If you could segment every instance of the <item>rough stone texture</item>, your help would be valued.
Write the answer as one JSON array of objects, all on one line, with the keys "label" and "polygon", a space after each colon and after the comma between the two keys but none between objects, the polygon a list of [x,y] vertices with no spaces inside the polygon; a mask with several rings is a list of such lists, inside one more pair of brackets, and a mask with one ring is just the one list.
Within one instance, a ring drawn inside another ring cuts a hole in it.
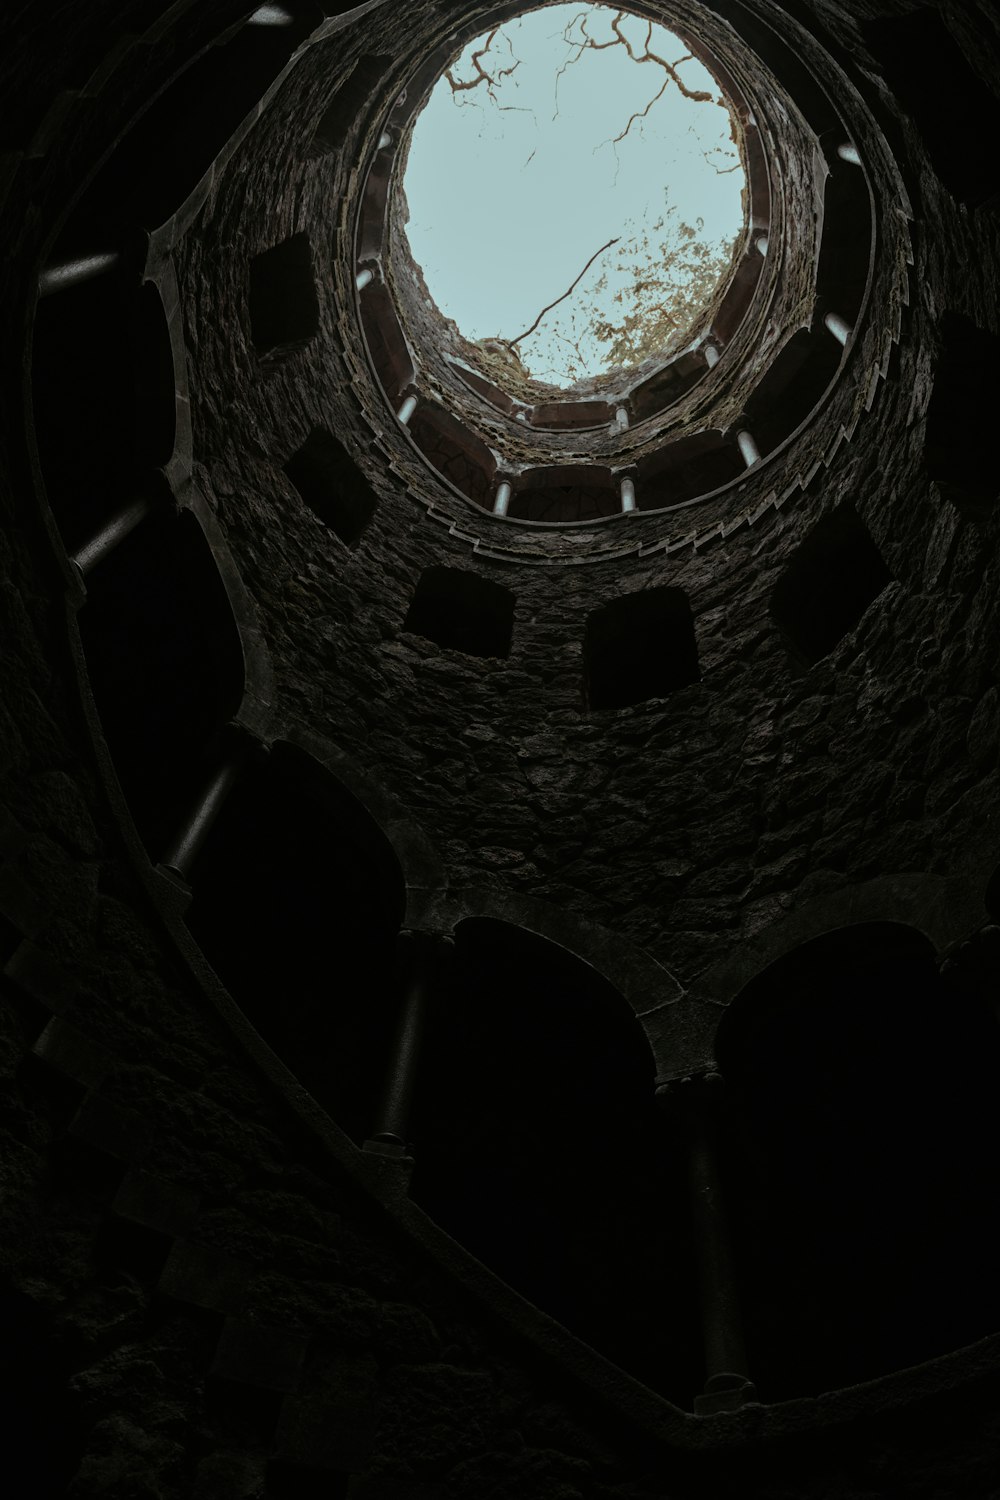
[{"label": "rough stone texture", "polygon": [[[715,543],[705,557],[689,552],[628,567],[628,589],[667,583],[685,589],[696,617],[703,683],[668,700],[607,718],[582,715],[581,644],[588,609],[623,589],[622,567],[546,568],[543,576],[483,568],[518,593],[514,648],[507,663],[476,663],[399,632],[416,580],[431,561],[465,562],[462,539],[432,534],[384,473],[372,472],[383,503],[357,549],[348,555],[314,521],[301,525],[301,507],[279,476],[262,491],[259,451],[281,458],[307,428],[313,411],[355,435],[361,425],[336,353],[339,323],[280,373],[233,368],[229,344],[217,354],[200,340],[196,448],[205,461],[204,479],[255,597],[263,606],[289,715],[318,729],[352,754],[378,764],[381,781],[415,813],[446,855],[454,884],[480,882],[479,848],[505,850],[505,884],[550,901],[579,903],[581,874],[601,920],[647,945],[688,978],[698,971],[687,957],[716,925],[749,935],[783,909],[847,873],[854,880],[878,868],[921,869],[935,834],[916,844],[897,829],[867,828],[862,868],[846,845],[890,794],[917,813],[909,781],[922,782],[921,749],[907,747],[903,783],[869,787],[870,743],[843,738],[860,702],[893,718],[868,674],[899,675],[896,663],[942,626],[901,595],[918,560],[901,555],[902,537],[889,537],[883,486],[885,452],[843,450],[832,482],[822,469],[790,515]],[[863,623],[875,636],[863,669],[855,637],[799,684],[767,614],[767,599],[789,553],[812,519],[843,497],[850,497],[882,546],[899,587],[883,595]],[[323,219],[332,171],[335,200],[359,146],[347,139],[339,179],[329,157],[300,169],[301,187],[271,199],[267,238]],[[194,235],[184,284],[245,320],[241,264],[218,267],[205,293],[200,237]],[[248,236],[247,186],[270,156],[255,134],[230,208],[225,186],[207,221],[220,232],[234,212]],[[804,719],[811,719],[808,809],[788,786],[776,790],[772,771],[799,759]],[[889,463],[911,529],[920,505],[902,497],[921,488],[918,444],[910,442],[910,462]],[[252,407],[253,449],[233,443],[230,417],[236,380]],[[587,844],[568,860],[550,838],[551,822],[587,820]],[[774,844],[817,849],[811,883],[801,886],[801,870],[772,862]],[[655,851],[622,830],[622,809],[640,805],[659,842]],[[665,891],[649,873],[664,859],[685,862],[689,879]],[[288,104],[257,127],[284,139],[295,124]],[[882,392],[877,420],[892,429],[890,405],[908,385],[903,379]],[[287,425],[283,385],[300,379],[293,430]],[[526,744],[539,725],[540,702],[550,739],[542,752]],[[708,750],[727,768],[711,785],[701,768]],[[835,408],[810,442],[817,453],[840,415]],[[768,757],[753,753],[758,723],[768,725]],[[227,417],[216,438],[201,429],[213,410]],[[279,550],[257,546],[263,529],[280,532]],[[910,624],[903,641],[887,618],[904,611]],[[554,538],[550,563],[581,543]],[[966,731],[958,704],[951,721],[956,749]],[[195,300],[188,326],[209,326]],[[925,721],[907,727],[917,746]],[[639,737],[647,748],[640,758],[629,750]]]},{"label": "rough stone texture", "polygon": [[[502,904],[530,896],[645,947],[688,986],[877,877],[910,875],[930,893],[938,876],[968,891],[950,942],[983,922],[975,901],[997,859],[997,515],[971,520],[921,467],[938,318],[951,309],[998,333],[996,212],[959,210],[934,178],[920,135],[883,99],[915,207],[913,294],[897,358],[872,410],[792,504],[700,549],[607,559],[584,568],[481,561],[462,535],[459,509],[356,394],[358,368],[342,355],[352,314],[324,271],[349,272],[339,234],[360,138],[349,132],[339,156],[302,161],[275,142],[305,141],[351,48],[394,56],[398,15],[383,7],[363,20],[364,35],[318,44],[244,143],[176,257],[184,294],[197,471],[257,609],[280,685],[272,722],[322,736],[373,779],[440,853],[452,887],[476,886]],[[126,819],[87,699],[72,605],[80,600],[49,519],[23,413],[33,278],[89,168],[174,70],[249,9],[233,4],[111,6],[97,0],[84,8],[37,2],[6,19],[0,164],[3,373],[0,891],[0,1083],[11,1428],[43,1494],[123,1500],[243,1500],[322,1484],[363,1500],[664,1500],[685,1497],[981,1497],[996,1494],[1000,1378],[993,1346],[954,1373],[954,1391],[924,1369],[900,1393],[796,1403],[756,1442],[759,1412],[705,1423],[695,1439],[614,1377],[573,1375],[534,1327],[517,1329],[392,1203],[264,1058],[183,940]],[[702,680],[661,702],[590,716],[582,710],[580,650],[589,609],[623,591],[664,584],[685,589],[695,616]],[[865,520],[895,579],[836,650],[806,673],[792,663],[767,611],[770,592],[799,539],[845,497]],[[517,594],[513,653],[506,662],[475,660],[400,632],[417,577],[430,564],[481,569]],[[322,331],[310,346],[266,367],[252,354],[245,297],[250,257],[301,228],[311,231]],[[316,425],[334,429],[372,479],[380,509],[350,553],[301,503],[281,467]],[[860,83],[875,69],[856,24],[909,6],[821,0],[796,12]],[[969,3],[943,9],[980,71],[998,36],[993,10]],[[241,1379],[253,1361],[302,1373],[291,1392]],[[971,958],[995,989],[996,958],[985,938]],[[450,13],[428,3],[407,14],[440,28]]]}]

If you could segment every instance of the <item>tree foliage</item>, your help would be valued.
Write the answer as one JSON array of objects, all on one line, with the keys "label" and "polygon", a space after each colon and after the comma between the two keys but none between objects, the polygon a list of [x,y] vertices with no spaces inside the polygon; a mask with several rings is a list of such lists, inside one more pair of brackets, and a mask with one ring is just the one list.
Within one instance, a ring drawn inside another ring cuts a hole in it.
[{"label": "tree foliage", "polygon": [[601,300],[608,283],[607,271],[581,300],[582,320],[598,343],[609,345],[604,360],[613,367],[634,367],[653,355],[668,355],[711,297],[733,248],[728,242],[708,243],[701,236],[703,221],[699,219],[694,226],[677,222],[675,209],[669,208],[649,229],[623,243],[615,256],[630,278],[626,286],[611,295],[611,304],[621,311],[616,317],[601,314]]}]

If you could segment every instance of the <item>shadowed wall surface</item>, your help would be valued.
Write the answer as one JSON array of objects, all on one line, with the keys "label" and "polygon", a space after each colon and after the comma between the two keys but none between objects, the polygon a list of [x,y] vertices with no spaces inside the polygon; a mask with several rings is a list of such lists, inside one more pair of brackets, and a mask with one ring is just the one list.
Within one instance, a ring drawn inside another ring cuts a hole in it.
[{"label": "shadowed wall surface", "polygon": [[[1000,1438],[1000,1314],[992,1282],[1000,828],[996,463],[989,426],[998,334],[997,174],[976,136],[1000,89],[998,20],[986,3],[832,0],[674,6],[771,105],[756,126],[769,177],[767,257],[749,246],[738,300],[712,310],[719,361],[685,355],[628,396],[631,427],[607,410],[523,415],[457,371],[393,254],[393,153],[439,49],[508,6],[289,4],[280,23],[232,0],[67,7],[41,0],[5,18],[0,49],[0,289],[3,311],[0,483],[0,1020],[3,1364],[11,1467],[41,1495],[149,1500],[346,1496],[358,1500],[675,1500],[993,1496]],[[747,1356],[740,1372],[712,1364],[720,1339]],[[508,516],[491,513],[504,474],[514,487]],[[621,513],[621,476],[634,479],[637,511]],[[823,322],[831,310],[850,322],[845,344]]]}]

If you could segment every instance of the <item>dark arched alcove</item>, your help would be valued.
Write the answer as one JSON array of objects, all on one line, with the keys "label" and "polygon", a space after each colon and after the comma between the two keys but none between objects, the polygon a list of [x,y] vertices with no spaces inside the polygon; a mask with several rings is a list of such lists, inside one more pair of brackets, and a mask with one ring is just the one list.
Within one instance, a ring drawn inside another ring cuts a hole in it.
[{"label": "dark arched alcove", "polygon": [[729,484],[744,472],[745,464],[734,441],[716,430],[705,430],[666,444],[641,460],[638,467],[637,502],[639,510],[653,510],[674,505]]},{"label": "dark arched alcove", "polygon": [[637,1020],[621,996],[597,971],[551,942],[500,921],[482,918],[460,923],[449,983],[432,1011],[413,1123],[416,1160],[413,1196],[442,1226],[514,1287],[611,1359],[684,1406],[702,1379],[682,1163],[664,1149],[653,1108],[653,1060]]},{"label": "dark arched alcove", "polygon": [[236,130],[258,105],[299,44],[322,19],[321,9],[309,3],[285,2],[290,24],[281,26],[247,24],[231,29],[189,63],[140,113],[90,183],[62,230],[55,258],[69,257],[110,238],[114,244],[137,225],[154,231],[182,206]]},{"label": "dark arched alcove", "polygon": [[39,300],[33,329],[32,390],[35,436],[48,498],[68,548],[74,550],[102,526],[118,508],[136,499],[153,469],[167,465],[173,453],[176,431],[175,369],[168,322],[158,287],[152,283],[140,284],[124,267],[114,273],[70,287]]},{"label": "dark arched alcove", "polygon": [[[966,55],[937,6],[922,4],[904,14],[881,17],[865,22],[862,33],[892,91],[916,125],[936,172],[955,198],[974,207],[996,193],[1000,185],[995,154],[975,150],[973,142],[992,139],[1000,97]],[[984,41],[978,64],[989,55]]]},{"label": "dark arched alcove", "polygon": [[488,446],[454,418],[446,409],[428,403],[420,406],[409,424],[411,436],[430,464],[471,500],[483,507],[490,507],[492,503],[492,479],[496,464]]},{"label": "dark arched alcove", "polygon": [[127,497],[134,484],[142,442],[135,420],[135,372],[133,332],[138,285],[121,272],[71,287],[38,302],[33,331],[32,390],[35,435],[49,502],[69,546],[80,544]]},{"label": "dark arched alcove", "polygon": [[995,1276],[992,1227],[1000,1181],[995,1094],[1000,1035],[990,1010],[975,998],[941,980],[931,944],[911,927],[875,922],[830,933],[786,955],[748,985],[733,1003],[718,1032],[718,1058],[729,1088],[728,1180],[750,1367],[763,1400],[774,1401],[845,1386],[921,1362],[994,1332],[1000,1327],[1000,1293]]},{"label": "dark arched alcove", "polygon": [[277,744],[266,764],[251,768],[230,795],[191,874],[194,893],[187,924],[211,964],[255,1028],[330,1115],[359,1142],[370,1132],[388,1058],[398,992],[395,938],[406,906],[403,875],[385,835],[357,799],[307,755],[288,744]]},{"label": "dark arched alcove", "polygon": [[91,686],[111,756],[136,826],[152,855],[160,852],[205,770],[204,757],[211,754],[213,738],[234,715],[244,694],[243,648],[226,592],[202,529],[190,512],[176,516],[164,510],[153,514],[96,567],[88,579],[88,596],[78,620]]},{"label": "dark arched alcove", "polygon": [[357,117],[364,109],[369,96],[392,62],[391,56],[366,54],[358,58],[339,84],[336,92],[317,123],[309,154],[320,156],[339,150],[347,132],[355,123]]},{"label": "dark arched alcove", "polygon": [[762,453],[766,455],[808,418],[837,373],[842,353],[841,345],[823,325],[821,319],[817,319],[817,325],[810,330],[800,329],[775,357],[748,401],[745,410],[745,422]]},{"label": "dark arched alcove", "polygon": [[831,168],[825,184],[820,254],[816,271],[816,291],[824,310],[832,310],[852,324],[861,307],[869,273],[871,254],[871,208],[869,192],[864,175],[856,166],[838,159]]},{"label": "dark arched alcove", "polygon": [[510,518],[558,524],[569,522],[594,520],[617,514],[622,510],[619,491],[609,483],[595,483],[557,484],[536,482],[515,490],[508,511]]},{"label": "dark arched alcove", "polygon": [[707,368],[703,351],[699,349],[686,351],[671,359],[669,363],[641,382],[630,393],[629,402],[634,418],[638,421],[653,416],[678,399],[704,376]]},{"label": "dark arched alcove", "polygon": [[561,523],[591,520],[621,513],[622,504],[619,486],[611,469],[607,464],[586,464],[546,465],[525,470],[515,483],[507,514],[512,518],[550,523]]},{"label": "dark arched alcove", "polygon": [[401,329],[389,289],[376,281],[366,288],[360,300],[360,317],[373,367],[387,397],[391,402],[395,402],[406,387],[412,383],[416,374],[411,352]]}]

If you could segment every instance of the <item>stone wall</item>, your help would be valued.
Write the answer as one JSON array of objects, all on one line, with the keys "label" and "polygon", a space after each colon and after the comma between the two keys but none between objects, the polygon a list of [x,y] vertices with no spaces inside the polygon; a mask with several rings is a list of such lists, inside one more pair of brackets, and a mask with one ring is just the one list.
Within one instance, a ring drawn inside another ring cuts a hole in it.
[{"label": "stone wall", "polygon": [[[996,333],[996,211],[955,206],[932,172],[926,143],[886,97],[879,106],[904,150],[915,210],[913,296],[890,377],[850,439],[789,504],[703,546],[566,566],[487,559],[464,537],[455,502],[382,424],[343,351],[347,309],[325,278],[350,190],[356,143],[307,163],[276,145],[306,138],[328,99],[330,74],[361,44],[348,32],[309,52],[239,149],[175,256],[184,302],[195,472],[249,593],[275,673],[271,733],[316,735],[371,784],[455,897],[473,886],[503,911],[542,902],[582,930],[610,929],[710,1003],[732,998],[759,956],[858,909],[875,880],[900,920],[948,907],[935,930],[947,946],[983,925],[982,895],[996,862],[998,717],[996,512],[971,511],[924,467],[924,427],[943,312],[957,311]],[[0,745],[5,775],[0,807],[5,1340],[10,1468],[34,1471],[37,1494],[226,1500],[341,1493],[359,1500],[554,1500],[710,1496],[990,1496],[995,1490],[998,1366],[994,1343],[867,1389],[713,1418],[686,1416],[602,1360],[494,1280],[407,1201],[395,1168],[359,1151],[286,1073],[187,938],[175,888],[154,870],[128,818],[89,692],[75,615],[87,607],[48,513],[31,427],[26,355],[36,273],[89,169],[179,65],[247,11],[234,4],[112,7],[96,0],[84,9],[38,3],[14,19],[0,162],[4,310]],[[694,613],[702,680],[660,701],[589,714],[583,704],[581,649],[588,612],[622,593],[663,583],[685,590]],[[863,519],[894,578],[833,652],[805,670],[768,613],[772,589],[810,528],[845,501]],[[516,594],[513,648],[508,660],[469,658],[401,630],[419,574],[434,563],[480,572]],[[264,363],[252,351],[246,297],[251,257],[302,229],[312,238],[321,332],[306,348]],[[304,507],[281,467],[316,426],[335,432],[369,477],[380,505],[352,550]],[[885,9],[859,0],[800,12],[842,59],[877,74],[856,28]],[[977,72],[997,36],[991,11],[969,3],[946,11]],[[364,51],[392,54],[396,17],[384,6],[363,19]],[[996,970],[986,938],[976,948],[987,995]]]},{"label": "stone wall", "polygon": [[[342,366],[329,296],[323,304],[323,332],[313,346],[279,369],[257,368],[249,351],[234,365],[228,339],[212,347],[212,328],[227,333],[243,314],[239,258],[208,268],[209,234],[260,245],[310,225],[319,275],[329,241],[325,206],[347,189],[356,143],[337,162],[307,163],[257,223],[246,211],[246,185],[268,160],[267,130],[287,141],[295,112],[290,102],[243,147],[245,164],[188,247],[189,326],[197,330],[196,450],[229,540],[262,610],[288,717],[315,729],[372,769],[442,849],[454,885],[488,882],[583,912],[645,945],[688,982],[712,959],[720,933],[749,937],[802,901],[880,872],[961,874],[967,868],[969,827],[996,807],[995,752],[989,726],[995,665],[969,661],[967,612],[980,639],[991,632],[996,593],[990,523],[968,523],[922,469],[922,438],[938,319],[945,308],[968,310],[987,323],[991,267],[971,250],[969,215],[945,205],[929,180],[942,281],[931,270],[926,234],[918,233],[908,337],[893,374],[836,458],[781,510],[702,546],[573,567],[585,544],[556,537],[543,567],[484,562],[466,543],[460,511],[449,531],[428,524],[413,497],[421,469],[396,442],[390,461],[404,469],[410,494],[384,465],[392,434],[370,437],[355,401],[358,380]],[[702,680],[668,699],[613,713],[585,712],[581,656],[586,618],[595,605],[624,593],[660,585],[683,588],[694,613]],[[854,507],[881,551],[893,580],[835,652],[805,673],[769,614],[770,596],[799,544],[821,517],[845,502]],[[478,661],[401,631],[420,572],[435,562],[481,572],[513,590],[517,599],[512,652],[507,661]],[[351,551],[307,513],[278,467],[315,425],[348,434],[381,499],[374,519]],[[664,535],[664,521],[642,517],[644,551]],[[951,868],[944,850],[959,849],[961,870]],[[492,541],[487,520],[468,523]],[[246,426],[235,431],[234,402]]]}]

